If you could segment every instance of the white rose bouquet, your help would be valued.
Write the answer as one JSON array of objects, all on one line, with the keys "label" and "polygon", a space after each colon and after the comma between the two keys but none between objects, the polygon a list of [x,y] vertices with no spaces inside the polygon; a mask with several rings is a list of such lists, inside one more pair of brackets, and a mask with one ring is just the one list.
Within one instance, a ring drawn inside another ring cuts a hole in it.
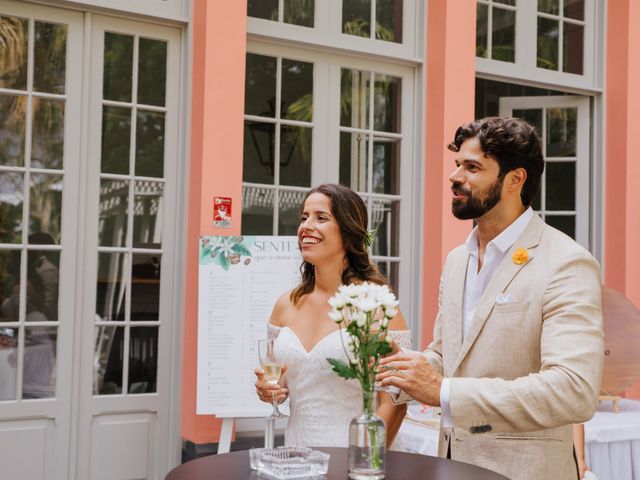
[{"label": "white rose bouquet", "polygon": [[[385,425],[383,421],[375,415],[373,400],[375,396],[374,385],[380,357],[392,351],[391,341],[387,335],[388,322],[396,315],[398,303],[395,296],[386,285],[379,285],[366,282],[361,284],[342,285],[336,294],[328,300],[332,310],[329,315],[336,323],[348,333],[348,346],[343,343],[349,363],[333,358],[327,358],[335,373],[346,379],[357,379],[362,387],[364,415],[353,419],[350,427],[349,454],[350,470],[357,469],[363,464],[377,472],[384,470]],[[364,428],[364,432],[358,431],[358,425]]]},{"label": "white rose bouquet", "polygon": [[[345,329],[349,337],[345,350],[349,363],[333,358],[327,359],[332,366],[335,373],[346,379],[357,379],[361,385],[365,396],[369,393],[372,400],[375,378],[380,357],[392,351],[391,341],[387,336],[388,321],[396,315],[398,302],[395,296],[386,285],[381,285],[365,282],[361,284],[351,284],[341,286],[336,294],[329,299],[329,303],[333,309],[329,315],[340,327]],[[365,403],[365,410],[371,410],[371,406]]]}]

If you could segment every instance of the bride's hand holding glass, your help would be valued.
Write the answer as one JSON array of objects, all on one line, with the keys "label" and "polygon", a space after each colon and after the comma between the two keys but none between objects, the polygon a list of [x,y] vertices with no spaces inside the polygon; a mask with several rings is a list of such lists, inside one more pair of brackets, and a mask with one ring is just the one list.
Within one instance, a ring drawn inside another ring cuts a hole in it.
[{"label": "bride's hand holding glass", "polygon": [[255,369],[257,380],[255,384],[257,393],[260,399],[265,402],[272,403],[274,409],[270,417],[283,417],[278,408],[278,404],[282,402],[287,398],[288,392],[279,382],[286,371],[287,367],[278,361],[274,353],[274,340],[265,340],[259,342],[258,346],[259,356],[261,367]]}]

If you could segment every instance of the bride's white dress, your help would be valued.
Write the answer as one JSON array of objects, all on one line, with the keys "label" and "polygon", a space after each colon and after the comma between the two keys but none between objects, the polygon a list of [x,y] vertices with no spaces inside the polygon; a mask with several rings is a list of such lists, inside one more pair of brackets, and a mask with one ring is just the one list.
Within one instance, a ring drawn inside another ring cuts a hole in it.
[{"label": "bride's white dress", "polygon": [[[277,337],[275,348],[278,359],[288,366],[285,377],[289,393],[290,407],[290,416],[285,432],[285,445],[348,447],[348,431],[351,420],[362,412],[362,395],[360,386],[357,380],[345,380],[332,371],[327,358],[347,360],[342,341],[346,345],[348,334],[343,330],[336,330],[319,341],[311,351],[307,351],[293,331],[287,327],[278,327],[268,324],[268,334],[271,339]],[[411,348],[409,330],[402,331],[389,331],[389,336],[403,348]]]}]

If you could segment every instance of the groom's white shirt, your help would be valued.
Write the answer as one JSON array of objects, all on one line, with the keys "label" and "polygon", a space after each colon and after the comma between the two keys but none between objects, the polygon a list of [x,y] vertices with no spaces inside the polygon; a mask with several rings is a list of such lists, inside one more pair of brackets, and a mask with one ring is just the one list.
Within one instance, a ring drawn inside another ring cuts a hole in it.
[{"label": "groom's white shirt", "polygon": [[[461,333],[463,341],[475,314],[476,307],[495,271],[513,245],[526,228],[534,214],[533,209],[530,207],[502,232],[487,244],[483,261],[482,268],[478,272],[478,264],[479,260],[478,249],[479,248],[477,226],[472,231],[466,240],[466,247],[469,254],[463,298],[463,313]],[[448,428],[453,427],[449,402],[450,382],[449,378],[443,378],[441,386],[440,399],[443,427]]]}]

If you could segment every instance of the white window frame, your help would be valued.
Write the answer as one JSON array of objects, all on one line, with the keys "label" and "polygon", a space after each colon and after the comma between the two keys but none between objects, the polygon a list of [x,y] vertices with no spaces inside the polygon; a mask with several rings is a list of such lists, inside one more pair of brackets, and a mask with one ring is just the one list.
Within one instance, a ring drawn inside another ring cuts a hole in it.
[{"label": "white window frame", "polygon": [[[515,63],[499,61],[486,58],[476,57],[476,72],[484,76],[505,81],[521,80],[527,82],[534,82],[541,85],[562,87],[577,90],[601,91],[602,85],[602,76],[599,70],[601,66],[601,53],[596,40],[603,39],[603,15],[600,14],[602,6],[595,0],[585,0],[583,60],[583,74],[579,75],[546,69],[537,67],[537,24],[538,18],[537,1],[529,0],[516,0],[516,10]],[[562,38],[560,38],[559,54],[562,54]]]},{"label": "white window frame", "polygon": [[167,20],[182,22],[189,22],[189,18],[192,0],[137,0],[133,1],[129,0],[28,0],[36,3],[40,3],[50,5],[58,5],[62,7],[71,7],[83,10],[95,10],[130,13]]},{"label": "white window frame", "polygon": [[[249,39],[246,52],[314,63],[314,93],[311,186],[326,182],[339,183],[340,130],[340,108],[341,68],[374,72],[402,78],[401,113],[401,134],[388,134],[396,138],[401,138],[400,157],[400,195],[366,194],[370,198],[401,198],[400,227],[398,257],[372,257],[375,261],[399,260],[401,265],[398,280],[400,297],[405,315],[417,342],[421,324],[419,282],[416,282],[419,256],[415,239],[421,238],[421,224],[415,221],[420,202],[419,190],[422,170],[420,152],[413,143],[419,135],[421,108],[416,108],[415,99],[420,97],[417,71],[412,65],[382,62],[366,58],[342,55],[268,42]],[[285,190],[296,190],[300,187],[276,186]],[[243,186],[265,185],[244,183]]]},{"label": "white window frame", "polygon": [[[575,190],[575,210],[569,211],[547,211],[545,201],[546,175],[542,176],[541,187],[542,192],[539,212],[544,220],[547,213],[554,216],[575,215],[575,240],[587,249],[591,248],[590,241],[590,166],[591,162],[589,133],[590,113],[590,103],[588,97],[580,96],[540,96],[536,97],[501,97],[500,102],[500,115],[511,117],[514,109],[543,109],[542,126],[542,133],[543,153],[547,164],[556,162],[575,161],[576,167]],[[546,116],[543,112],[551,108],[577,108],[576,141],[576,157],[546,157]]]},{"label": "white window frame", "polygon": [[366,38],[342,33],[342,0],[315,0],[315,19],[313,28],[294,25],[286,23],[251,17],[247,17],[247,32],[250,38],[263,39],[267,38],[284,40],[302,46],[307,45],[327,51],[356,53],[394,61],[410,62],[416,64],[421,63],[421,57],[424,50],[422,28],[425,4],[418,0],[404,0],[403,9],[403,26],[402,43],[398,43],[370,38]]}]

